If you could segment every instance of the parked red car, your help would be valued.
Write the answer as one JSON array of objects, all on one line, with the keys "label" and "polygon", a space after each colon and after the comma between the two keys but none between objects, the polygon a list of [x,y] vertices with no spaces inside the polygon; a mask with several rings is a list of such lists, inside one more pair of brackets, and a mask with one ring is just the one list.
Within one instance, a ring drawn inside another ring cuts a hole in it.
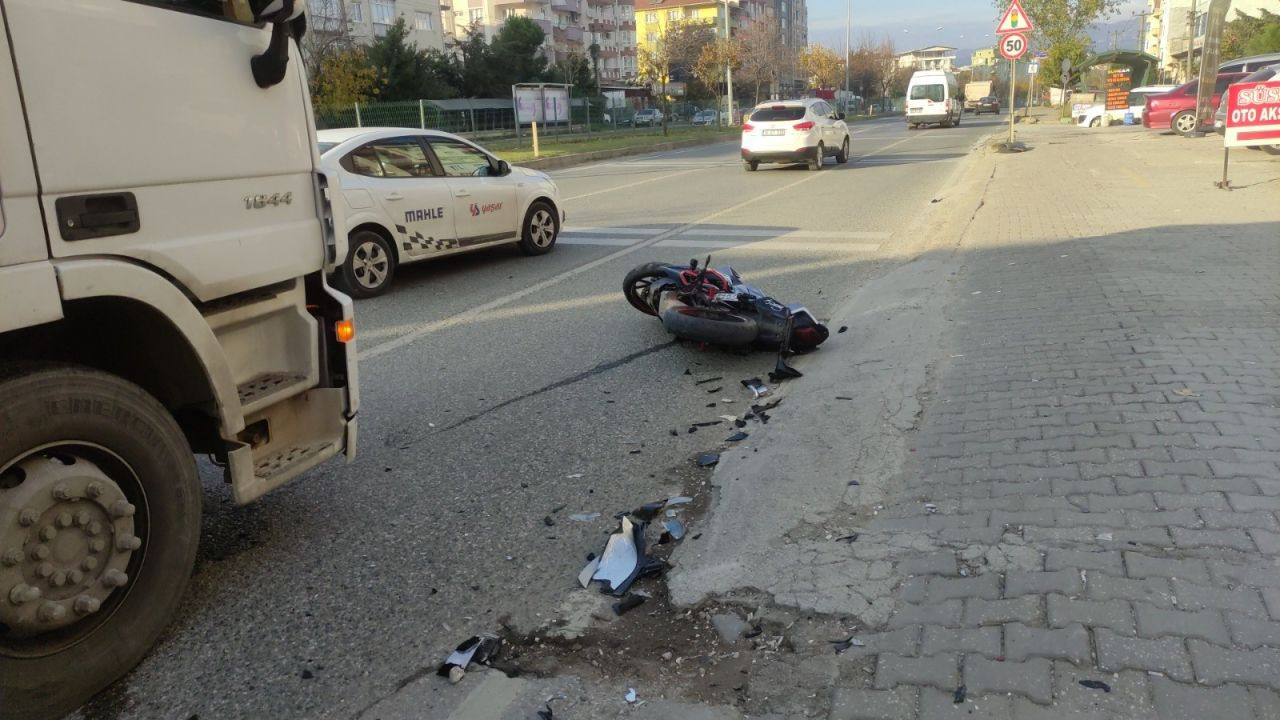
[{"label": "parked red car", "polygon": [[[1146,109],[1143,115],[1143,126],[1149,129],[1172,130],[1184,136],[1188,136],[1197,130],[1212,131],[1212,115],[1205,119],[1206,123],[1197,129],[1196,122],[1196,106],[1199,80],[1193,80],[1165,94],[1147,96],[1146,101]],[[1217,74],[1212,100],[1213,109],[1215,112],[1228,85],[1245,77],[1248,73],[1237,72]]]}]

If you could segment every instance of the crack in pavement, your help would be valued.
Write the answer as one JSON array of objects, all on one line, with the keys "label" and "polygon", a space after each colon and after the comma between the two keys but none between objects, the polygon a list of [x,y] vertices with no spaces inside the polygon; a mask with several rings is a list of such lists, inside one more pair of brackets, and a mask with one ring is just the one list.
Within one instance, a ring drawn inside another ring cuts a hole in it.
[{"label": "crack in pavement", "polygon": [[[679,340],[672,340],[644,349],[615,360],[599,364],[589,369],[504,401],[461,419],[449,425],[434,430],[431,434],[439,434],[451,431],[480,419],[494,412],[514,404],[560,388],[572,385],[595,376],[623,366],[642,358],[662,351],[678,344]],[[387,441],[387,446],[396,445],[402,450],[427,438],[425,434],[407,440],[403,439],[393,443],[391,436]]]}]

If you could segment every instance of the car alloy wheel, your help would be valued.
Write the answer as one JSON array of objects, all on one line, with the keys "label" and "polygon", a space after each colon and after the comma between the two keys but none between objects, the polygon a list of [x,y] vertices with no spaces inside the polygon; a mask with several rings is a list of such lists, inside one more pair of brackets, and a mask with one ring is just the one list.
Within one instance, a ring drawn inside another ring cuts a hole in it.
[{"label": "car alloy wheel", "polygon": [[1189,111],[1184,111],[1176,115],[1173,121],[1173,127],[1175,131],[1182,135],[1187,136],[1196,130],[1196,113]]},{"label": "car alloy wheel", "polygon": [[378,291],[387,280],[390,263],[389,257],[381,244],[370,239],[360,242],[352,252],[352,276],[361,287],[369,291]]},{"label": "car alloy wheel", "polygon": [[542,255],[551,251],[555,243],[559,230],[558,218],[556,209],[547,202],[540,200],[534,202],[527,212],[525,222],[518,245],[522,252],[528,255]]}]

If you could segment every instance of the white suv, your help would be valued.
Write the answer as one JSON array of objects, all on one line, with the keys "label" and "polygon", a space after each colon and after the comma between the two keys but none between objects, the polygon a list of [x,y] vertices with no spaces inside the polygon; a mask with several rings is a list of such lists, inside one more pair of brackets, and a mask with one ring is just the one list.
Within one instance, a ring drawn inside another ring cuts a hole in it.
[{"label": "white suv", "polygon": [[838,164],[847,162],[849,154],[849,132],[842,113],[838,113],[823,99],[809,99],[766,102],[755,107],[742,126],[741,152],[745,168],[749,171],[756,171],[760,163],[807,163],[811,170],[820,170],[827,156],[834,156]]}]

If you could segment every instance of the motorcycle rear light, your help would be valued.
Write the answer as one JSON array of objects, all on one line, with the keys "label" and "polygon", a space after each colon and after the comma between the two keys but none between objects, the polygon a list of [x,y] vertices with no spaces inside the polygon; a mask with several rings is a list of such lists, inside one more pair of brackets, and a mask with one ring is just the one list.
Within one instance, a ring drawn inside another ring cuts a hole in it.
[{"label": "motorcycle rear light", "polygon": [[804,131],[811,130],[815,127],[815,123],[811,121],[807,121],[793,125],[794,129]]},{"label": "motorcycle rear light", "polygon": [[743,132],[749,132],[755,130],[754,126],[748,123],[744,123],[742,127]]}]

